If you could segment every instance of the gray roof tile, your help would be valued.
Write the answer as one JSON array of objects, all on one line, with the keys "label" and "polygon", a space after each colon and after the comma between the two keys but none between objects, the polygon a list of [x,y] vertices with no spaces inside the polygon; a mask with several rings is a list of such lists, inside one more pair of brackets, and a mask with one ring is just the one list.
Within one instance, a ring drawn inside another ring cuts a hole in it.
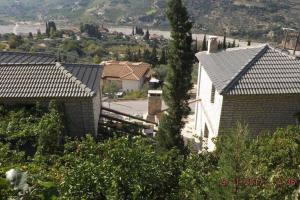
[{"label": "gray roof tile", "polygon": [[3,51],[1,52],[0,53],[0,63],[3,64],[46,64],[55,63],[56,59],[56,56],[50,54],[42,53],[34,53],[16,52],[9,52]]},{"label": "gray roof tile", "polygon": [[[62,64],[58,63],[46,64],[4,64],[0,63],[0,98],[17,97],[92,97],[98,92],[100,85],[100,80],[102,71],[102,67],[99,65],[71,64]],[[77,74],[73,74],[76,70]]]},{"label": "gray roof tile", "polygon": [[206,71],[219,93],[225,95],[235,95],[266,94],[291,94],[300,93],[300,60],[274,49],[268,45],[264,45],[260,47],[242,49],[238,49],[230,51],[225,51],[213,54],[199,53],[197,55],[199,61]]}]

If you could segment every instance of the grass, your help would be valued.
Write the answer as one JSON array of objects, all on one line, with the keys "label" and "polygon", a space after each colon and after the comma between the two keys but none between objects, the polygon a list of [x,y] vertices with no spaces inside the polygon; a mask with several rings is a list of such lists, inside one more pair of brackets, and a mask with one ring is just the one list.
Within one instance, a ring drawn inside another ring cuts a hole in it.
[{"label": "grass", "polygon": [[147,98],[148,90],[146,89],[141,89],[143,90],[139,90],[128,92],[127,92],[125,96],[122,98],[120,99],[127,100],[134,100]]}]

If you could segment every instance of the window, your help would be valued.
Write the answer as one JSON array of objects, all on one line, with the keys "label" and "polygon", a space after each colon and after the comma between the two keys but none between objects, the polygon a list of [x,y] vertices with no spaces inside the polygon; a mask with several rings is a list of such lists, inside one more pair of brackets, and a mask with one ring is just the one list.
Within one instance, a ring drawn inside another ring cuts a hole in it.
[{"label": "window", "polygon": [[211,96],[211,103],[214,103],[215,101],[215,94],[216,90],[214,85],[212,85]]},{"label": "window", "polygon": [[299,112],[295,114],[294,114],[296,122],[296,125],[299,126],[300,126],[300,112]]},{"label": "window", "polygon": [[208,138],[209,136],[209,131],[206,124],[205,123],[204,134],[204,138]]}]

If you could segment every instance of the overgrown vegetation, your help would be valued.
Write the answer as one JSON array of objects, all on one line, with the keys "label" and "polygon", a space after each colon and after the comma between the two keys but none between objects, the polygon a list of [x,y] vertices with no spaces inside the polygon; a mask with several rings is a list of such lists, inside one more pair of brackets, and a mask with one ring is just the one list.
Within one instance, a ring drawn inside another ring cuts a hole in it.
[{"label": "overgrown vegetation", "polygon": [[192,25],[188,13],[181,0],[170,0],[168,3],[167,16],[171,26],[171,39],[169,44],[168,67],[166,82],[163,89],[163,97],[168,109],[167,113],[161,118],[160,123],[159,130],[157,135],[159,143],[162,148],[169,149],[176,147],[183,153],[185,149],[181,132],[184,126],[183,118],[187,117],[190,111],[188,101],[190,97],[187,92],[192,88],[192,77],[191,77],[194,58],[194,53],[192,49],[192,32],[191,34]]},{"label": "overgrown vegetation", "polygon": [[[300,157],[299,153],[300,149],[299,139],[300,131],[298,127],[279,128],[275,133],[261,134],[254,138],[249,133],[248,128],[239,124],[234,129],[223,132],[221,137],[216,139],[216,151],[199,153],[191,151],[186,156],[182,156],[176,148],[164,151],[158,148],[156,139],[150,138],[144,138],[140,136],[126,136],[116,135],[99,142],[89,135],[79,140],[65,137],[64,144],[60,143],[60,151],[54,151],[50,153],[47,149],[54,146],[52,142],[43,143],[37,142],[38,149],[32,156],[28,156],[23,150],[17,149],[9,142],[0,143],[0,188],[1,200],[21,195],[25,199],[151,199],[267,199],[295,199],[299,198]],[[28,189],[23,193],[18,193],[18,189],[14,189],[5,179],[5,172],[12,168],[27,173],[27,179]],[[46,131],[40,138],[57,131],[57,127],[50,132]],[[56,124],[57,120],[48,120],[49,127]],[[48,148],[40,154],[40,144]],[[50,110],[46,115],[53,115],[54,110]]]}]

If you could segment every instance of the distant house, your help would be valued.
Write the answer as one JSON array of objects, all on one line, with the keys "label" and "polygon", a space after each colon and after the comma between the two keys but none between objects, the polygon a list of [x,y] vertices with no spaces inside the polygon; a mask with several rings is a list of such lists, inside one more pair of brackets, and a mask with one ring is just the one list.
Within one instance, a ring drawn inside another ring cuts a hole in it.
[{"label": "distant house", "polygon": [[264,130],[274,131],[277,127],[282,127],[299,123],[300,119],[300,60],[295,57],[286,54],[267,45],[258,47],[236,48],[230,50],[219,52],[217,50],[217,38],[211,37],[209,43],[209,48],[208,52],[201,52],[196,55],[199,61],[199,67],[197,99],[201,99],[196,103],[195,126],[195,131],[197,135],[202,137],[205,141],[204,145],[210,150],[214,150],[214,145],[211,139],[221,134],[223,130],[227,130],[235,126],[236,121],[246,122],[252,134],[258,134]]},{"label": "distant house", "polygon": [[102,78],[105,84],[109,82],[113,82],[116,83],[120,90],[127,91],[138,90],[142,88],[145,82],[149,80],[151,76],[150,66],[151,65],[143,62],[138,62],[118,61],[108,61],[101,63],[104,67]]},{"label": "distant house", "polygon": [[23,53],[9,52],[0,52],[0,104],[9,105],[14,105],[18,104],[27,105],[33,105],[37,102],[47,105],[52,100],[56,100],[59,105],[64,111],[67,122],[67,127],[71,136],[82,136],[88,133],[93,134],[97,133],[101,104],[101,89],[100,84],[102,69],[101,65],[71,64],[67,64],[56,62],[55,56],[44,54]]}]

